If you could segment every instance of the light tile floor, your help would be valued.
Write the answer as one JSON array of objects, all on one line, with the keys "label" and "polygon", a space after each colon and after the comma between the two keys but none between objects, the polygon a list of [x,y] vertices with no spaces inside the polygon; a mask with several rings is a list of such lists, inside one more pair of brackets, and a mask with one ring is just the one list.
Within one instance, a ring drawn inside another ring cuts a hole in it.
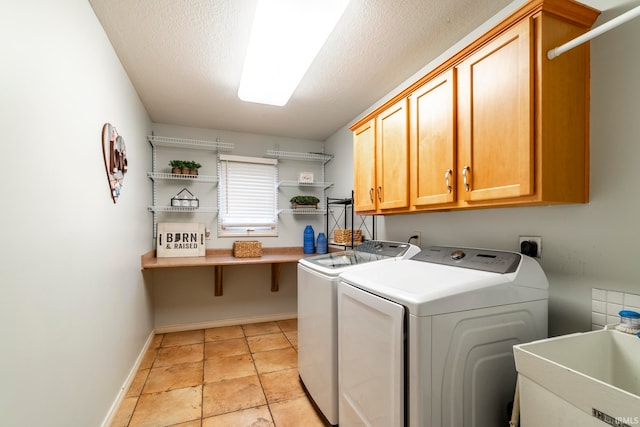
[{"label": "light tile floor", "polygon": [[305,394],[297,375],[297,320],[281,321],[215,328],[156,335],[112,423],[112,427],[162,427],[166,426],[185,427],[268,427],[304,427],[325,426]]}]

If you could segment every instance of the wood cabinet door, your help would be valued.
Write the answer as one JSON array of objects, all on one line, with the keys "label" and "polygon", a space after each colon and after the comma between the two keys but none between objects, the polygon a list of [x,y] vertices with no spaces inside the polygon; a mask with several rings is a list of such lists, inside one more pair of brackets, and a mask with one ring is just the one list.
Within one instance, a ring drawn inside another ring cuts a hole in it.
[{"label": "wood cabinet door", "polygon": [[458,67],[458,136],[460,153],[458,167],[458,198],[469,202],[518,197],[533,194],[534,190],[533,86],[534,80],[533,57],[533,27],[532,18],[528,18],[508,30],[464,60]]},{"label": "wood cabinet door", "polygon": [[410,120],[409,124],[410,134],[410,174],[411,182],[410,189],[412,206],[419,207],[453,202],[455,198],[455,157],[456,153],[455,118],[455,91],[454,70],[451,69],[430,81],[410,95],[409,100]]},{"label": "wood cabinet door", "polygon": [[404,98],[381,113],[376,119],[376,151],[377,155],[376,170],[376,195],[379,209],[388,209],[408,207],[409,182],[408,177],[409,155],[408,132],[408,100]]},{"label": "wood cabinet door", "polygon": [[353,132],[354,182],[354,209],[357,212],[374,211],[377,209],[375,191],[376,183],[376,151],[375,146],[376,140],[375,133],[375,120],[373,119],[358,128]]}]

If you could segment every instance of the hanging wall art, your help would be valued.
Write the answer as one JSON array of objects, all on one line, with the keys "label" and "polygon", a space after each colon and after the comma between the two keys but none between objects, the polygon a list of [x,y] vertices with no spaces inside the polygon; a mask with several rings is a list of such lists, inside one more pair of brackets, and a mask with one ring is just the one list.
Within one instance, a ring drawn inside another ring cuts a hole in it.
[{"label": "hanging wall art", "polygon": [[113,202],[116,203],[121,192],[125,173],[127,172],[127,163],[125,142],[123,137],[118,134],[116,128],[109,123],[105,123],[102,129],[102,147],[105,169]]}]

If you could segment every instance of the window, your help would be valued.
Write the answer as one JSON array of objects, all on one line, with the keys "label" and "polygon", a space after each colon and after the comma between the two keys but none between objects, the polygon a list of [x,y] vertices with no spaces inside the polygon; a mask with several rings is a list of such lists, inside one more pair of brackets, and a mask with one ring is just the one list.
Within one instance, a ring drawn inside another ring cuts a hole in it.
[{"label": "window", "polygon": [[218,199],[219,212],[218,219],[218,236],[277,236],[277,160],[229,155],[219,155],[219,176]]}]

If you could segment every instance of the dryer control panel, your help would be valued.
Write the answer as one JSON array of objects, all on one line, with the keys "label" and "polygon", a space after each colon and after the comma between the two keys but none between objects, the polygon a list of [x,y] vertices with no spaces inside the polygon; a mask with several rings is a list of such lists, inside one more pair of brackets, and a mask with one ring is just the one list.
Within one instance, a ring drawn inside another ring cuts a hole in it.
[{"label": "dryer control panel", "polygon": [[376,240],[367,240],[355,248],[356,251],[380,255],[386,257],[400,257],[406,253],[413,245],[406,243]]},{"label": "dryer control panel", "polygon": [[519,253],[490,250],[471,248],[433,246],[424,249],[410,259],[418,261],[428,262],[459,267],[498,273],[503,274],[516,272],[522,257]]}]

